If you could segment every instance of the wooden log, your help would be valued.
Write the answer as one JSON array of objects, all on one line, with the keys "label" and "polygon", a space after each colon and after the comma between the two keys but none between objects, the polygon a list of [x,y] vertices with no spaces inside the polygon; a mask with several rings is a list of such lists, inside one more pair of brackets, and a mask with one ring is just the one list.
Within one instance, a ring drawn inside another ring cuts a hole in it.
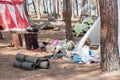
[{"label": "wooden log", "polygon": [[12,40],[15,48],[19,48],[23,46],[23,45],[22,42],[23,44],[21,34],[15,33],[13,33],[12,36]]},{"label": "wooden log", "polygon": [[25,33],[24,35],[25,39],[26,49],[29,50],[33,50],[38,48],[39,47],[38,44],[38,37],[37,33]]}]

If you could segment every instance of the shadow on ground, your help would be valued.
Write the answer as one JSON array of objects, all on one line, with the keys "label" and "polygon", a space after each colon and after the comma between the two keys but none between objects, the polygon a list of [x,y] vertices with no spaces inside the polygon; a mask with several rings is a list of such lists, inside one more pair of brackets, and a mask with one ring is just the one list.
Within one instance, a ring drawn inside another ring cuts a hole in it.
[{"label": "shadow on ground", "polygon": [[[15,55],[8,55],[10,54],[4,55],[3,53],[1,54],[0,55],[0,66],[1,64],[0,69],[1,69],[0,72],[0,80],[29,80],[27,79],[32,80],[39,80],[37,79],[44,80],[55,80],[53,79],[57,80],[55,79],[60,80],[71,80],[77,77],[80,78],[79,76],[81,75],[84,76],[88,76],[88,75],[92,77],[97,76],[100,74],[99,68],[99,64],[88,65],[84,65],[73,63],[69,63],[64,61],[60,59],[54,59],[50,60],[51,66],[51,68],[49,69],[39,69],[32,71],[23,70],[23,69],[14,68],[12,64],[15,59]],[[52,79],[47,79],[50,78]]]}]

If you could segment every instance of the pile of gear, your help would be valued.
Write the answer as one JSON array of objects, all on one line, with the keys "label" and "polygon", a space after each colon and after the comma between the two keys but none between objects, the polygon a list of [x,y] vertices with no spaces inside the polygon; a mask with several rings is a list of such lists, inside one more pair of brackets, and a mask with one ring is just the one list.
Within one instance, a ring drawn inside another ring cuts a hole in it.
[{"label": "pile of gear", "polygon": [[101,61],[100,57],[100,53],[99,48],[95,50],[92,50],[90,47],[90,42],[91,44],[90,38],[88,38],[85,43],[81,49],[78,53],[73,51],[74,47],[74,45],[72,41],[69,41],[65,39],[66,40],[60,40],[62,41],[56,40],[54,41],[53,44],[46,45],[47,52],[55,53],[53,55],[45,56],[45,58],[52,59],[50,58],[58,59],[56,58],[61,58],[66,61],[68,62],[81,63],[89,64],[92,63],[99,63]]},{"label": "pile of gear", "polygon": [[65,49],[67,50],[71,50],[74,49],[74,43],[70,40],[65,39],[63,40],[54,40],[52,44],[47,44],[46,46],[46,50],[47,52],[51,52],[56,53]]}]

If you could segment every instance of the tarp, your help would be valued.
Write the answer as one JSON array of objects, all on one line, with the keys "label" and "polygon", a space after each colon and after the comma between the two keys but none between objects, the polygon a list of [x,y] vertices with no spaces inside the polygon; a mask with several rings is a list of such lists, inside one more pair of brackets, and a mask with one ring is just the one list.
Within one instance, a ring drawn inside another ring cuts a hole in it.
[{"label": "tarp", "polygon": [[0,0],[0,16],[1,14],[0,18],[1,16],[0,20],[0,24],[2,24],[2,28],[5,30],[9,31],[12,30],[12,31],[25,30],[25,28],[29,27],[29,23],[25,14],[24,8],[23,4],[24,0]]}]

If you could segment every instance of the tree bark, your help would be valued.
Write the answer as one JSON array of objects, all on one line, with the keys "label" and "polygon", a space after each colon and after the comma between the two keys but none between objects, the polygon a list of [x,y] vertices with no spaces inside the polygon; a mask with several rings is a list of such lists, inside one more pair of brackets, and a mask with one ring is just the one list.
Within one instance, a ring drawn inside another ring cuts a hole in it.
[{"label": "tree bark", "polygon": [[71,4],[70,0],[64,0],[63,5],[63,17],[65,22],[66,28],[66,37],[68,40],[72,40],[73,38],[72,33],[71,20],[72,13],[71,8]]},{"label": "tree bark", "polygon": [[57,12],[59,16],[59,0],[57,0]]},{"label": "tree bark", "polygon": [[44,12],[46,12],[45,1],[43,0],[43,4]]},{"label": "tree bark", "polygon": [[72,19],[74,19],[74,0],[72,0],[71,4],[72,3],[71,7],[72,5],[72,10],[71,8],[72,12]]},{"label": "tree bark", "polygon": [[48,1],[44,2],[46,3],[46,7],[47,13],[49,13],[48,8]]},{"label": "tree bark", "polygon": [[57,15],[55,14],[57,14],[56,7],[56,0],[53,0],[53,14],[56,19],[57,19]]},{"label": "tree bark", "polygon": [[99,0],[100,6],[101,22],[101,55],[102,59],[101,63],[101,67],[103,71],[109,71],[118,70],[120,66],[119,64],[119,60],[118,47],[118,11],[117,4],[117,0]]},{"label": "tree bark", "polygon": [[50,4],[49,2],[50,8],[50,13],[52,13],[52,11],[51,0],[50,0]]},{"label": "tree bark", "polygon": [[34,0],[32,0],[33,5],[35,13],[36,15],[36,9],[35,5]]},{"label": "tree bark", "polygon": [[25,13],[27,17],[28,18],[29,18],[28,9],[27,10],[28,5],[27,7],[28,3],[28,0],[25,0],[24,7]]},{"label": "tree bark", "polygon": [[75,0],[76,5],[76,9],[77,13],[76,11],[77,14],[76,14],[78,17],[78,2],[79,1]]},{"label": "tree bark", "polygon": [[40,0],[34,0],[35,5],[37,13],[37,16],[39,20],[41,18],[40,9]]},{"label": "tree bark", "polygon": [[62,2],[60,1],[59,5],[60,3],[60,18],[63,19],[63,11],[62,6]]},{"label": "tree bark", "polygon": [[96,0],[97,8],[97,15],[100,16],[100,7],[99,0]]},{"label": "tree bark", "polygon": [[85,4],[86,0],[82,0],[81,2],[81,6],[82,8]]},{"label": "tree bark", "polygon": [[[30,26],[34,26],[34,24],[32,20],[31,20],[29,16],[28,10],[27,6],[28,8],[28,0],[25,0],[24,6],[25,12],[25,13],[30,24]],[[34,2],[33,1],[33,3],[34,3]],[[35,9],[36,9],[36,8],[35,7]]]}]

